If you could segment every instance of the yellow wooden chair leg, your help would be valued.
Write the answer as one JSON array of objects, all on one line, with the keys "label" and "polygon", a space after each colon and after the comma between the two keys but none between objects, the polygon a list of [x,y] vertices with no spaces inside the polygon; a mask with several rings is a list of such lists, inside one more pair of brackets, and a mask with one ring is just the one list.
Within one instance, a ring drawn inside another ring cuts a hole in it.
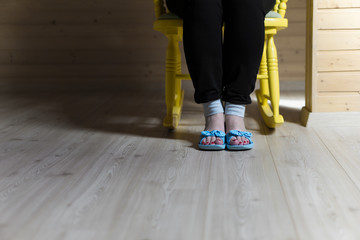
[{"label": "yellow wooden chair leg", "polygon": [[[279,81],[277,54],[276,47],[274,42],[273,35],[268,35],[265,40],[263,56],[261,62],[259,72],[260,85],[260,89],[256,91],[256,95],[258,102],[259,109],[266,126],[270,128],[274,128],[280,125],[284,122],[283,117],[279,113],[279,100],[280,98]],[[271,102],[271,106],[269,105],[269,101]]]},{"label": "yellow wooden chair leg", "polygon": [[167,113],[164,119],[163,123],[164,127],[172,129],[177,127],[180,119],[183,99],[183,92],[181,89],[181,79],[177,79],[176,75],[181,71],[180,53],[178,36],[174,34],[167,35],[169,41],[167,51],[166,64],[165,85],[165,89]]},{"label": "yellow wooden chair leg", "polygon": [[184,91],[182,90],[181,83],[182,79],[179,77],[177,76],[181,75],[181,70],[182,72],[181,65],[181,54],[179,46],[179,42],[177,42],[176,53],[176,66],[177,66],[176,70],[177,78],[176,76],[175,89],[175,94],[176,106],[180,108],[179,111],[179,118],[181,115],[183,103]]},{"label": "yellow wooden chair leg", "polygon": [[269,81],[270,99],[272,107],[273,115],[271,118],[271,121],[268,122],[268,126],[271,128],[275,128],[276,126],[281,125],[284,121],[284,120],[281,114],[280,116],[279,109],[280,94],[279,81],[278,60],[277,56],[277,52],[274,40],[273,35],[269,35],[268,40],[267,55],[268,59],[269,75]]},{"label": "yellow wooden chair leg", "polygon": [[258,105],[261,111],[263,105],[268,105],[267,98],[264,96],[269,96],[268,74],[267,63],[267,42],[265,38],[263,53],[260,65],[259,72],[260,89],[258,90],[256,90],[256,95],[258,103]]},{"label": "yellow wooden chair leg", "polygon": [[259,71],[260,89],[256,91],[256,95],[258,102],[258,106],[262,117],[264,121],[267,126],[272,125],[271,122],[272,114],[273,116],[272,110],[268,102],[270,97],[269,84],[268,68],[267,51],[267,37],[265,36],[264,46],[263,53],[260,66]]}]

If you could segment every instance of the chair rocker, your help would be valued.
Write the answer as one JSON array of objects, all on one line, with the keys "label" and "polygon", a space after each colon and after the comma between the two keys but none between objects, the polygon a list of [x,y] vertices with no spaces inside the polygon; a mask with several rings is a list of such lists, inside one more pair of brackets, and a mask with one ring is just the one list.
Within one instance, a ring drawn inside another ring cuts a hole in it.
[{"label": "chair rocker", "polygon": [[[255,91],[260,112],[266,126],[270,128],[274,128],[282,124],[285,121],[279,111],[280,92],[279,83],[278,58],[274,38],[277,32],[288,27],[288,21],[285,17],[287,6],[286,4],[288,0],[277,0],[273,10],[268,13],[265,18],[265,38],[263,55],[257,77],[260,82],[260,89]],[[181,69],[181,55],[179,46],[179,42],[182,41],[183,25],[182,19],[171,13],[165,8],[164,0],[154,0],[155,8],[155,13],[156,19],[153,25],[154,29],[164,34],[168,39],[168,43],[166,55],[165,80],[165,97],[167,112],[163,122],[164,127],[173,129],[178,126],[181,115],[184,93],[181,87],[181,80],[191,80],[190,74],[182,74]]]}]

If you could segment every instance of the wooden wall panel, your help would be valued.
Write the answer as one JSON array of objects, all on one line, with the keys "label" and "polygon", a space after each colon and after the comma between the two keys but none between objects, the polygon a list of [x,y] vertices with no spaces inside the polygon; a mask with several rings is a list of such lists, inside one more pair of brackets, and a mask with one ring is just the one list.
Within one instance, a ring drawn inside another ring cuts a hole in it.
[{"label": "wooden wall panel", "polygon": [[360,112],[360,94],[357,92],[337,92],[335,93],[320,93],[317,98],[318,104],[318,108],[319,112]]},{"label": "wooden wall panel", "polygon": [[289,0],[287,4],[288,8],[286,14],[289,21],[289,27],[286,29],[278,33],[275,39],[275,42],[278,49],[280,81],[304,81],[305,77],[305,46],[306,24],[306,1],[302,0]]},{"label": "wooden wall panel", "polygon": [[[107,0],[96,0],[92,1],[84,0],[39,0],[35,1],[19,0],[6,0],[1,2],[0,18],[0,81],[7,79],[28,79],[45,78],[49,80],[57,78],[72,79],[88,78],[97,79],[101,82],[103,78],[113,78],[115,82],[128,79],[140,79],[164,80],[164,65],[167,42],[166,37],[152,29],[154,17],[154,8],[152,0],[133,0],[129,1]],[[279,56],[281,81],[304,80],[304,66],[305,58],[304,54],[305,46],[305,0],[289,0],[288,7],[289,28],[279,33],[276,40]],[[184,72],[187,72],[184,57]]]},{"label": "wooden wall panel", "polygon": [[[162,68],[163,64],[161,63],[150,63],[136,64],[132,63],[112,64],[109,63],[101,64],[97,63],[93,64],[44,64],[46,63],[38,64],[10,65],[5,65],[0,68],[0,75],[4,77],[10,78],[15,76],[24,78],[45,77],[49,78],[54,77],[99,77],[99,81],[103,77],[120,77],[135,76],[145,78],[155,75],[159,76],[163,74]],[[130,68],[132,72],[128,72]]]},{"label": "wooden wall panel", "polygon": [[306,109],[310,112],[349,112],[360,111],[360,10],[360,2],[357,0],[308,0],[313,8],[308,7],[309,21],[307,36],[308,43],[307,76],[306,81],[307,97]]},{"label": "wooden wall panel", "polygon": [[360,31],[358,30],[324,30],[318,32],[318,49],[319,51],[326,50],[353,50],[360,49]]},{"label": "wooden wall panel", "polygon": [[341,8],[353,8],[360,7],[360,1],[348,0],[340,0],[342,1],[334,0],[319,0],[318,3],[318,7],[319,9],[326,8],[334,9]]},{"label": "wooden wall panel", "polygon": [[39,0],[35,1],[17,0],[3,1],[0,11],[0,78],[27,78],[31,79],[44,78],[51,80],[51,78],[96,78],[101,82],[103,77],[111,77],[116,81],[129,78],[145,79],[147,78],[156,79],[163,76],[165,54],[164,47],[167,43],[166,39],[152,29],[152,23],[154,19],[153,5],[152,1],[144,0],[122,1],[105,0],[101,1]]},{"label": "wooden wall panel", "polygon": [[324,72],[334,71],[332,72],[341,71],[356,71],[360,70],[360,50],[355,50],[351,51],[324,51],[318,52],[318,63],[317,68],[316,70],[320,72]]},{"label": "wooden wall panel", "polygon": [[329,72],[319,73],[317,77],[317,81],[318,91],[321,92],[349,92],[356,91],[360,92],[360,71],[354,71],[352,72]]},{"label": "wooden wall panel", "polygon": [[334,9],[318,10],[318,23],[317,25],[318,29],[359,29],[360,27],[360,8],[350,8],[348,9],[341,9],[341,11],[338,10],[340,9]]}]

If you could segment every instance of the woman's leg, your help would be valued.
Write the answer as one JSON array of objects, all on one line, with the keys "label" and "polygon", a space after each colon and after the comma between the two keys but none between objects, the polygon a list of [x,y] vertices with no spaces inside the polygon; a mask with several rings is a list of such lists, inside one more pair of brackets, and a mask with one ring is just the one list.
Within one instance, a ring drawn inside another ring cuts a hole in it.
[{"label": "woman's leg", "polygon": [[222,25],[223,21],[222,19],[223,13],[222,4],[222,0],[191,0],[185,8],[183,12],[183,18],[184,22],[183,27],[183,40],[185,56],[187,64],[193,83],[195,90],[194,98],[197,103],[204,103],[221,98],[222,92]]},{"label": "woman's leg", "polygon": [[254,89],[258,71],[262,55],[264,40],[264,17],[265,13],[263,7],[263,0],[223,0],[225,28],[224,38],[223,61],[224,73],[223,77],[224,93],[223,100],[235,104],[251,104],[250,95]]},{"label": "woman's leg", "polygon": [[[229,111],[228,109],[236,109],[240,110],[244,108],[243,106],[251,103],[250,95],[254,89],[263,50],[264,38],[264,19],[265,13],[263,0],[223,0],[225,28],[223,51],[223,70],[224,68],[223,83],[224,91],[223,96],[223,100],[227,102],[225,111],[226,131],[227,133],[233,130],[246,131],[243,114],[236,114],[237,111]],[[249,140],[244,137],[232,138],[230,144],[237,145],[248,144]]]},{"label": "woman's leg", "polygon": [[193,0],[166,0],[166,5],[170,12],[182,18],[183,17],[183,13],[186,6],[190,4],[188,3]]},{"label": "woman's leg", "polygon": [[[196,103],[203,103],[206,122],[205,130],[210,131],[214,130],[225,131],[224,126],[224,118],[221,101],[222,93],[222,33],[223,17],[222,0],[190,0],[184,9],[183,14],[184,25],[183,26],[183,40],[185,57],[195,90],[194,98]],[[208,137],[201,143],[205,145],[218,144],[223,144],[220,138]]]}]

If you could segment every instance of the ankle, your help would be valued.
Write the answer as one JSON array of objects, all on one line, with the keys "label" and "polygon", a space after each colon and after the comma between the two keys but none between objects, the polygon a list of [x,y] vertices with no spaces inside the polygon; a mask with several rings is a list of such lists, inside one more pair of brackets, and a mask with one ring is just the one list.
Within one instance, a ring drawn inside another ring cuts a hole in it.
[{"label": "ankle", "polygon": [[225,121],[223,113],[220,113],[216,114],[209,116],[205,118],[205,130],[210,131],[214,130],[225,131],[225,124],[224,126]]},{"label": "ankle", "polygon": [[232,130],[246,131],[244,120],[244,117],[237,116],[233,115],[225,115],[226,129],[226,133],[228,133]]}]

